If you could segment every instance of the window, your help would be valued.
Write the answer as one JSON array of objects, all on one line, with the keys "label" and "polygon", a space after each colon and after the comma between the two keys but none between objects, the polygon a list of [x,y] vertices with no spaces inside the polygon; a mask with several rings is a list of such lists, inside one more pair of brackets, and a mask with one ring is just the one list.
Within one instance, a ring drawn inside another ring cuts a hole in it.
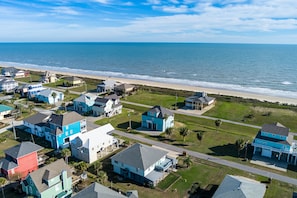
[{"label": "window", "polygon": [[118,164],[118,161],[115,160],[114,162],[117,164]]}]

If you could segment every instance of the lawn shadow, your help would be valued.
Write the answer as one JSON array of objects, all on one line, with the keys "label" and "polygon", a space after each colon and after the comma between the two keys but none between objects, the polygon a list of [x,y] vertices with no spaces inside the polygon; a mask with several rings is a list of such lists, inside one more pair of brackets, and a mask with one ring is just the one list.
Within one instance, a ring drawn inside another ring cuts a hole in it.
[{"label": "lawn shadow", "polygon": [[227,156],[238,157],[238,153],[237,148],[235,144],[232,144],[228,143],[230,144],[216,146],[214,147],[209,148],[209,149],[214,152],[212,153],[207,153],[208,155],[219,156]]},{"label": "lawn shadow", "polygon": [[193,183],[191,188],[188,192],[189,196],[189,198],[211,198],[214,194],[217,189],[218,189],[218,185],[214,184],[210,184],[205,187],[207,188],[201,188],[199,183]]},{"label": "lawn shadow", "polygon": [[185,105],[185,103],[183,102],[177,102],[176,104],[172,104],[171,107],[173,108],[177,107],[179,109],[184,107]]},{"label": "lawn shadow", "polygon": [[[121,123],[120,122],[117,126],[118,128],[125,129],[126,130],[129,126],[129,121]],[[139,122],[131,121],[131,127],[132,129],[136,129],[140,127],[141,125],[141,123]]]},{"label": "lawn shadow", "polygon": [[159,135],[149,135],[150,138],[155,139],[159,141],[168,142],[174,142],[175,140],[169,138]]},{"label": "lawn shadow", "polygon": [[182,143],[173,143],[172,145],[180,147],[178,146],[188,146],[188,144]]}]

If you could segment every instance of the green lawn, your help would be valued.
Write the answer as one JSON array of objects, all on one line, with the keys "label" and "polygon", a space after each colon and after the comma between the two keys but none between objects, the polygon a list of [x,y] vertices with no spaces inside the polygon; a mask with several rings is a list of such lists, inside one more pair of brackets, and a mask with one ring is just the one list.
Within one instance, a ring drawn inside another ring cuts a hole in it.
[{"label": "green lawn", "polygon": [[77,92],[83,92],[87,91],[88,92],[92,92],[96,90],[97,86],[98,85],[91,84],[88,84],[84,85],[71,88],[73,87],[70,87],[69,90]]},{"label": "green lawn", "polygon": [[294,132],[297,132],[297,127],[296,123],[297,117],[297,112],[289,109],[267,107],[255,106],[251,103],[246,103],[224,102],[218,101],[214,107],[203,115],[214,117],[241,122],[262,126],[263,124],[268,123],[279,122],[289,128]]},{"label": "green lawn", "polygon": [[30,74],[30,76],[28,77],[18,78],[15,80],[27,83],[36,82],[40,82],[41,76],[42,75],[34,74]]},{"label": "green lawn", "polygon": [[137,91],[137,93],[133,95],[129,96],[126,97],[126,100],[130,102],[132,102],[149,105],[153,106],[158,105],[160,105],[167,108],[172,109],[175,107],[176,102],[177,100],[177,105],[178,105],[184,101],[184,97],[177,97],[172,95],[160,94],[152,93],[145,91]]},{"label": "green lawn", "polygon": [[175,183],[173,182],[179,181],[177,180],[181,177],[179,175],[172,173],[170,173],[167,177],[166,175],[166,179],[162,180],[159,184],[158,182],[158,188],[163,189],[161,190],[165,190],[169,187]]}]

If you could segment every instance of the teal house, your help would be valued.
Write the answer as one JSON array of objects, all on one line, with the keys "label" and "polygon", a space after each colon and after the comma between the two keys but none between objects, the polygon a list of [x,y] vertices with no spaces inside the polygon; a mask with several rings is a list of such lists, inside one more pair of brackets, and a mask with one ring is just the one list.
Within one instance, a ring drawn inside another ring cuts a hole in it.
[{"label": "teal house", "polygon": [[288,132],[290,132],[289,128],[286,127],[279,123],[275,123],[271,124],[264,124],[253,141],[252,146],[254,146],[254,155],[259,155],[270,158],[281,160],[296,165],[297,159],[297,147],[294,141],[293,140],[293,135]]},{"label": "teal house", "polygon": [[39,198],[53,198],[51,197],[60,198],[64,198],[71,197],[72,191],[72,174],[70,169],[63,159],[60,159],[31,173],[21,182],[22,190],[29,196],[33,196]]},{"label": "teal house", "polygon": [[92,108],[94,104],[97,97],[97,95],[89,93],[85,93],[87,94],[82,94],[77,98],[73,100],[73,102],[74,110],[80,113],[88,113],[92,112]]},{"label": "teal house", "polygon": [[142,115],[142,128],[144,128],[155,131],[160,131],[164,132],[166,129],[174,126],[174,115],[170,110],[160,106],[155,106],[143,114]]},{"label": "teal house", "polygon": [[13,109],[12,107],[5,105],[0,105],[0,120],[2,120],[7,117],[10,116]]}]

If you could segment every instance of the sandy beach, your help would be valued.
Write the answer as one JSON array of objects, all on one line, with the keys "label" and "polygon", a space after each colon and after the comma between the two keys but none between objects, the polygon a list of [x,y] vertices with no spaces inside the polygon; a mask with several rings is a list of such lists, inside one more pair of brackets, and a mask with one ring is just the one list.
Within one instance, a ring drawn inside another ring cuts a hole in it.
[{"label": "sandy beach", "polygon": [[[210,94],[216,94],[229,96],[233,96],[252,99],[256,99],[262,101],[277,102],[287,104],[297,105],[297,99],[280,97],[270,96],[258,94],[244,92],[233,91],[229,90],[217,89],[186,85],[178,84],[166,83],[151,81],[134,79],[122,78],[112,77],[93,75],[88,75],[73,73],[65,72],[50,70],[52,72],[58,74],[72,76],[83,77],[88,78],[105,80],[108,79],[116,81],[123,83],[126,83],[138,85],[144,85],[156,87],[166,88],[179,90],[196,91],[203,91]],[[15,67],[19,69],[35,71],[40,72],[45,72],[45,70],[40,70],[28,68]],[[2,65],[1,65],[1,67],[7,67]]]}]

